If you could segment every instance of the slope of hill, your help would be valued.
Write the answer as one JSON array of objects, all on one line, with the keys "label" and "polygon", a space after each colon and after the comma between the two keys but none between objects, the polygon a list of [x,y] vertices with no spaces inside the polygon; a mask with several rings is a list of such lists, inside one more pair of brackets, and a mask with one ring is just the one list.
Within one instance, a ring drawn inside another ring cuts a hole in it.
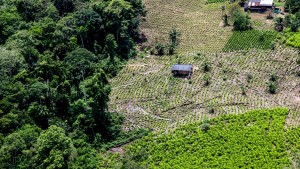
[{"label": "slope of hill", "polygon": [[286,167],[299,166],[299,159],[293,162],[289,159],[295,159],[295,154],[299,153],[296,147],[300,145],[296,138],[300,133],[299,128],[286,131],[284,126],[286,117],[288,113],[288,109],[280,108],[275,109],[251,111],[240,115],[228,115],[219,117],[206,122],[185,125],[168,134],[158,135],[155,134],[144,138],[133,143],[128,148],[138,162],[149,168],[241,168],[276,168],[281,169]]},{"label": "slope of hill", "polygon": [[[215,117],[222,114],[234,113],[234,114],[260,108],[271,108],[275,106],[285,106],[296,112],[299,112],[299,86],[300,80],[295,73],[295,68],[297,68],[296,60],[298,55],[297,50],[289,48],[278,48],[274,51],[270,50],[252,50],[239,52],[198,54],[175,56],[152,56],[130,60],[127,66],[111,81],[112,87],[112,92],[110,96],[110,109],[113,111],[121,112],[126,116],[124,126],[127,129],[144,127],[159,130],[164,130],[175,127],[178,125],[201,120],[204,116],[211,117]],[[171,70],[171,65],[180,62],[194,64],[199,66],[199,70],[195,72],[190,80],[172,77]],[[278,76],[278,88],[276,94],[270,94],[268,91],[268,83],[272,72]],[[203,70],[203,65],[207,59],[211,64],[211,71],[206,73]],[[211,77],[210,84],[206,87],[204,78],[207,74]],[[297,121],[298,115],[291,117],[289,124],[294,125],[294,121]],[[213,114],[209,111],[214,108]]]}]

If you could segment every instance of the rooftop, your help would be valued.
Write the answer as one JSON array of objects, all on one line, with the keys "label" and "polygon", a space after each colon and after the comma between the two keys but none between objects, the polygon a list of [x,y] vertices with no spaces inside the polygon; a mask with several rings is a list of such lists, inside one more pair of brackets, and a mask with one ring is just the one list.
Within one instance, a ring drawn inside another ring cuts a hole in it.
[{"label": "rooftop", "polygon": [[174,64],[172,67],[172,72],[173,70],[186,71],[192,71],[192,67],[194,67],[190,64]]}]

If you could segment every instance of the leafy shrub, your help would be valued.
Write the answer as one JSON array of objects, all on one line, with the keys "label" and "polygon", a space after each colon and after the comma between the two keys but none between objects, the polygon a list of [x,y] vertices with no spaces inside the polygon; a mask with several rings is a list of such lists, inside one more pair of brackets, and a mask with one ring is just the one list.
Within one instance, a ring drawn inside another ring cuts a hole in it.
[{"label": "leafy shrub", "polygon": [[211,82],[211,77],[207,72],[203,77],[204,82],[205,86],[208,86]]},{"label": "leafy shrub", "polygon": [[243,13],[239,11],[235,11],[233,14],[233,26],[235,31],[242,31],[251,30],[252,28],[250,18],[248,15]]},{"label": "leafy shrub", "polygon": [[274,73],[273,72],[270,76],[270,79],[268,80],[275,82],[276,82],[278,78],[276,74]]},{"label": "leafy shrub", "polygon": [[276,82],[272,81],[269,81],[268,85],[268,89],[269,93],[274,94],[275,94],[278,87]]},{"label": "leafy shrub", "polygon": [[203,132],[207,132],[209,129],[210,128],[209,121],[207,118],[203,118],[205,119],[203,120],[201,125],[201,129]]},{"label": "leafy shrub", "polygon": [[293,47],[298,48],[300,48],[300,33],[299,32],[292,35],[292,36],[287,39],[286,44]]},{"label": "leafy shrub", "polygon": [[205,72],[209,72],[210,71],[212,66],[211,67],[211,62],[206,58],[203,63],[202,66],[203,71]]},{"label": "leafy shrub", "polygon": [[163,44],[159,43],[158,42],[155,46],[156,52],[157,50],[157,55],[161,55],[160,56],[165,54],[165,46]]},{"label": "leafy shrub", "polygon": [[240,87],[242,92],[242,95],[246,95],[246,87],[244,85],[240,85],[242,86]]},{"label": "leafy shrub", "polygon": [[275,18],[275,29],[278,33],[279,32],[283,31],[284,27],[284,22],[283,18],[279,17]]},{"label": "leafy shrub", "polygon": [[248,83],[252,82],[253,78],[253,75],[251,74],[247,74],[247,81]]}]

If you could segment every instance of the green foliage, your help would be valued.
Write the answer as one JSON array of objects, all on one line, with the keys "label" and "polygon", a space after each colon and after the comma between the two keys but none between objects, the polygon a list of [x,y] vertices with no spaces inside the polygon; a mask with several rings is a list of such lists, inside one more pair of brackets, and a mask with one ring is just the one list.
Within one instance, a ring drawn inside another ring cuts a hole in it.
[{"label": "green foliage", "polygon": [[203,133],[204,131],[204,133],[208,131],[210,128],[209,120],[206,118],[204,118],[203,122],[202,120],[201,129]]},{"label": "green foliage", "polygon": [[268,89],[269,93],[274,94],[275,94],[278,87],[278,83],[277,80],[278,78],[276,74],[274,73],[273,72],[270,76],[268,84]]},{"label": "green foliage", "polygon": [[164,55],[165,51],[165,46],[161,43],[157,43],[155,46],[155,48],[157,52],[156,51],[157,55],[161,55],[159,56]]},{"label": "green foliage", "polygon": [[253,30],[249,30],[251,31],[235,32],[234,32],[223,49],[225,51],[243,50],[248,49],[254,48],[257,49],[270,49],[271,47],[271,45],[276,36],[276,32],[272,31],[267,31]]},{"label": "green foliage", "polygon": [[233,26],[235,31],[242,31],[251,30],[252,28],[250,18],[248,15],[243,13],[239,11],[235,11],[233,14]]},{"label": "green foliage", "polygon": [[298,127],[296,128],[294,128],[287,131],[285,135],[287,144],[287,148],[291,157],[293,162],[294,162],[294,166],[295,168],[299,168],[300,166],[300,152],[299,148],[300,142],[298,138],[300,137],[300,128]]},{"label": "green foliage", "polygon": [[51,0],[47,1],[39,0],[6,0],[0,2],[0,130],[0,159],[0,168],[97,168],[101,160],[95,148],[109,147],[137,138],[137,134],[123,132],[121,127],[124,117],[117,113],[109,112],[107,106],[111,89],[107,77],[115,76],[126,60],[136,55],[136,44],[140,35],[139,26],[140,22],[146,14],[142,0],[116,0],[100,1],[74,0]]},{"label": "green foliage", "polygon": [[[185,125],[168,134],[164,134],[150,135],[136,142],[128,147],[128,153],[137,154],[145,149],[148,154],[146,158],[143,158],[141,164],[148,165],[148,168],[232,168],[236,167],[255,168],[282,168],[291,166],[285,144],[284,130],[285,119],[289,110],[282,108],[276,109],[251,111],[247,113],[238,115],[228,115],[209,120],[210,129],[205,131],[200,123]],[[296,136],[294,136],[297,142]]]},{"label": "green foliage", "polygon": [[204,72],[209,72],[212,68],[212,66],[211,61],[206,58],[205,59],[202,65],[202,68]]},{"label": "green foliage", "polygon": [[210,74],[206,73],[203,77],[203,79],[205,86],[206,86],[210,85],[211,81],[211,77]]},{"label": "green foliage", "polygon": [[179,31],[174,28],[169,32],[169,46],[168,44],[169,55],[173,55],[174,54],[176,49],[179,45],[180,41],[180,38],[179,40],[181,33]]},{"label": "green foliage", "polygon": [[268,92],[272,94],[275,94],[277,90],[278,86],[277,82],[271,81],[269,81],[268,84]]},{"label": "green foliage", "polygon": [[56,126],[50,126],[47,130],[43,131],[39,137],[38,136],[37,142],[35,147],[36,149],[36,153],[33,157],[33,160],[32,158],[34,168],[66,168],[70,162],[74,161],[75,158],[77,153],[72,141],[69,137],[66,136],[64,129],[61,128]]},{"label": "green foliage", "polygon": [[300,33],[296,33],[294,34],[290,37],[288,39],[286,42],[287,45],[297,48],[300,48]]},{"label": "green foliage", "polygon": [[229,1],[227,0],[206,0],[207,5],[208,4],[215,3],[221,3]]},{"label": "green foliage", "polygon": [[295,13],[300,11],[300,2],[296,0],[286,0],[285,4],[284,6],[287,11],[288,9],[288,12]]},{"label": "green foliage", "polygon": [[275,20],[275,30],[279,32],[283,31],[284,27],[284,22],[283,18],[279,17],[277,17],[273,20]]}]

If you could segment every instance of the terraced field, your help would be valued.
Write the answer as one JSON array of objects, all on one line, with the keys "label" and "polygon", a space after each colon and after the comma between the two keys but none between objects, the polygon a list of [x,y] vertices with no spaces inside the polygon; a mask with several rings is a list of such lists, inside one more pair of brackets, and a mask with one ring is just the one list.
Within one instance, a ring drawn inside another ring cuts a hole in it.
[{"label": "terraced field", "polygon": [[172,27],[179,29],[182,35],[180,50],[182,52],[201,50],[210,51],[219,51],[223,48],[231,34],[231,27],[222,28],[222,12],[221,7],[225,3],[215,3],[206,5],[204,0],[144,0],[147,11],[148,11],[146,21],[142,26],[142,30],[148,38],[150,44],[156,42],[156,41],[165,42],[168,40],[168,33]]},{"label": "terraced field", "polygon": [[[208,3],[204,0],[144,0],[145,5],[148,12],[147,13],[146,21],[142,25],[142,30],[148,39],[147,45],[152,45],[156,42],[168,42],[168,33],[173,27],[181,31],[181,39],[180,52],[192,52],[196,51],[215,52],[222,50],[232,34],[232,27],[230,26],[224,28],[222,18],[223,12],[221,9],[222,6],[226,6],[226,12],[229,6],[228,1],[220,0],[210,2],[221,2],[219,3]],[[273,20],[266,20],[266,14],[252,13],[251,15],[253,26],[256,30],[273,30]]]},{"label": "terraced field", "polygon": [[[162,57],[154,56],[150,56],[131,60],[125,68],[111,81],[112,85],[112,89],[110,105],[110,110],[124,113],[125,117],[124,129],[129,129],[142,127],[151,128],[158,131],[160,130],[171,129],[179,125],[197,121],[206,117],[213,117],[223,114],[245,112],[252,109],[269,108],[280,106],[290,108],[292,112],[299,112],[300,108],[299,102],[300,80],[295,74],[297,51],[287,48],[282,48],[278,47],[276,51],[266,50],[255,50],[226,53],[189,54],[180,56],[166,56]],[[180,62],[194,64],[199,67],[190,80],[172,77],[170,70],[172,64]],[[267,83],[271,73],[276,73],[279,80],[279,87],[277,93],[273,95],[268,93]],[[212,65],[212,69],[209,73],[211,77],[211,84],[206,87],[203,78],[205,74],[201,68],[205,58],[210,61]],[[297,113],[290,113],[287,125],[299,124]],[[243,95],[242,87],[247,95]],[[214,112],[210,112],[213,108]]]}]

